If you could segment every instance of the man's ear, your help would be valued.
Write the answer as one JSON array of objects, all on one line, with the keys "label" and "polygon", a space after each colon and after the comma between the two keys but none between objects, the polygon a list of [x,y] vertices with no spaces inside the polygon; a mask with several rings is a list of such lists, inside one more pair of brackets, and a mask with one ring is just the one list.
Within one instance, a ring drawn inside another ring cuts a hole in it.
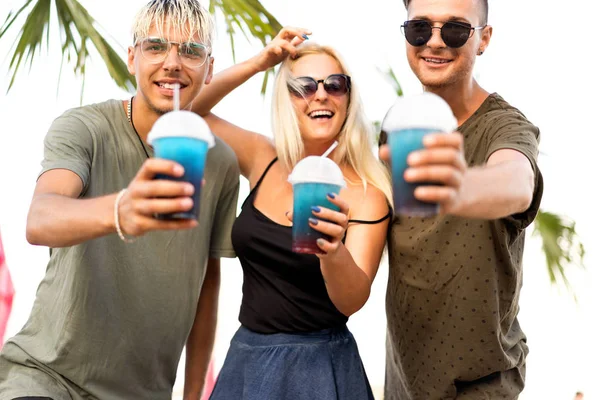
[{"label": "man's ear", "polygon": [[209,84],[211,81],[213,76],[214,58],[215,57],[209,56],[208,65],[208,69],[204,84]]},{"label": "man's ear", "polygon": [[131,45],[128,49],[127,66],[128,70],[131,75],[135,75],[136,74],[134,58],[135,54],[135,48]]},{"label": "man's ear", "polygon": [[481,55],[487,48],[491,40],[492,35],[493,31],[493,27],[489,25],[486,25],[482,31],[480,44],[479,47],[478,54]]}]

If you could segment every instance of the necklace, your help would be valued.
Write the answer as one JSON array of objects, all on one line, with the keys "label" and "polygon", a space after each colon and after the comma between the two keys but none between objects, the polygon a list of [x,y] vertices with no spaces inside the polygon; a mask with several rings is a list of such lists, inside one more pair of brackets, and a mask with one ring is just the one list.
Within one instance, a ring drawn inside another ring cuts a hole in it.
[{"label": "necklace", "polygon": [[147,158],[151,158],[150,157],[147,151],[139,134],[137,131],[133,122],[132,113],[132,106],[133,98],[135,97],[131,97],[128,101],[127,110],[127,116],[128,120],[134,131]]}]

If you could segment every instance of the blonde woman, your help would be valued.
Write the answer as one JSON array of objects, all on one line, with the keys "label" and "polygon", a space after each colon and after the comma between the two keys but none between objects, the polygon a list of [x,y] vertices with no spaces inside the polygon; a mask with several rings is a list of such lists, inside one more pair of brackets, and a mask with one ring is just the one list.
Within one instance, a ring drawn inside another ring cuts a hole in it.
[{"label": "blonde woman", "polygon": [[[215,134],[231,146],[237,156],[242,175],[249,180],[251,191],[232,229],[232,240],[244,272],[243,297],[239,317],[241,326],[233,339],[211,399],[296,399],[301,400],[326,399],[372,399],[373,395],[353,337],[346,327],[348,317],[359,310],[367,301],[384,247],[390,215],[391,193],[387,173],[371,151],[371,125],[365,116],[356,88],[345,65],[336,51],[329,47],[303,43],[309,31],[286,27],[261,53],[249,60],[221,72],[194,102],[194,110],[204,117]],[[339,195],[328,194],[330,202],[341,210],[313,207],[314,218],[309,220],[313,229],[329,235],[332,240],[318,240],[322,255],[292,253],[291,217],[293,190],[287,179],[294,165],[305,156],[323,154],[337,140],[340,144],[330,156],[342,169],[347,185]],[[260,134],[241,129],[209,112],[224,96],[256,73],[272,67],[282,62],[274,84],[273,115],[274,141]]]}]

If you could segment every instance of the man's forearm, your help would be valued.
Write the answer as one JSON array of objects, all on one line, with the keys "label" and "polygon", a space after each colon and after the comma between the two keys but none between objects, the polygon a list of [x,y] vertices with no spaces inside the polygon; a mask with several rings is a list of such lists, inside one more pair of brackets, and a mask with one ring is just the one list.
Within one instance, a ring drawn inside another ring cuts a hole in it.
[{"label": "man's forearm", "polygon": [[199,399],[202,394],[214,344],[216,328],[218,307],[218,300],[220,284],[220,261],[217,259],[209,259],[205,279],[202,288],[198,304],[195,320],[187,342],[186,351],[185,377],[184,390],[184,400]]},{"label": "man's forearm", "polygon": [[253,59],[248,60],[234,65],[220,72],[214,76],[210,84],[205,86],[197,97],[193,100],[192,110],[202,116],[207,115],[212,109],[218,103],[228,94],[236,88],[241,85],[257,73],[260,72],[253,60]]},{"label": "man's forearm", "polygon": [[109,195],[91,199],[76,199],[62,195],[49,193],[36,196],[32,202],[28,216],[26,233],[28,241],[32,244],[57,248],[75,245],[110,233],[115,232],[113,217],[113,207],[116,194]]},{"label": "man's forearm", "polygon": [[449,211],[450,214],[468,218],[489,219],[496,219],[505,217],[525,211],[531,204],[535,184],[533,171],[528,161],[524,160],[512,160],[497,164],[471,168],[466,172],[465,179],[459,195],[460,201],[454,209]]}]

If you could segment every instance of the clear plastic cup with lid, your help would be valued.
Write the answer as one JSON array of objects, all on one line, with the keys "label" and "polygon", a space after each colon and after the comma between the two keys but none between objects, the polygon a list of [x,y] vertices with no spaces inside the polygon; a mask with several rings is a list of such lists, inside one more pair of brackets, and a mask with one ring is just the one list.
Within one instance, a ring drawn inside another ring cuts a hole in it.
[{"label": "clear plastic cup with lid", "polygon": [[[415,198],[414,193],[415,189],[424,183],[410,183],[405,180],[404,173],[408,167],[407,158],[410,153],[424,148],[423,141],[424,136],[431,133],[449,133],[455,130],[457,126],[457,122],[450,107],[440,96],[427,92],[416,95],[400,97],[388,111],[382,123],[382,131],[387,135],[390,153],[393,187],[394,208],[396,213],[405,216],[430,217],[439,214],[439,204],[424,202]],[[424,185],[435,185],[435,183],[428,182]]]},{"label": "clear plastic cup with lid", "polygon": [[147,142],[154,147],[154,157],[167,159],[177,162],[184,168],[184,175],[176,178],[171,176],[157,175],[155,179],[163,179],[190,182],[194,187],[194,193],[192,197],[194,205],[190,211],[166,214],[159,214],[155,217],[162,219],[199,219],[201,191],[206,159],[209,149],[214,146],[215,140],[213,135],[204,119],[191,111],[171,111],[161,116],[154,124],[148,136]]},{"label": "clear plastic cup with lid", "polygon": [[342,171],[334,161],[324,156],[308,156],[297,163],[288,179],[293,187],[293,216],[292,239],[292,250],[298,253],[317,254],[323,252],[317,245],[317,240],[321,238],[329,240],[329,237],[311,227],[309,223],[309,218],[315,218],[311,207],[320,207],[339,211],[339,208],[329,201],[328,194],[332,193],[339,194],[342,188],[347,187]]}]

